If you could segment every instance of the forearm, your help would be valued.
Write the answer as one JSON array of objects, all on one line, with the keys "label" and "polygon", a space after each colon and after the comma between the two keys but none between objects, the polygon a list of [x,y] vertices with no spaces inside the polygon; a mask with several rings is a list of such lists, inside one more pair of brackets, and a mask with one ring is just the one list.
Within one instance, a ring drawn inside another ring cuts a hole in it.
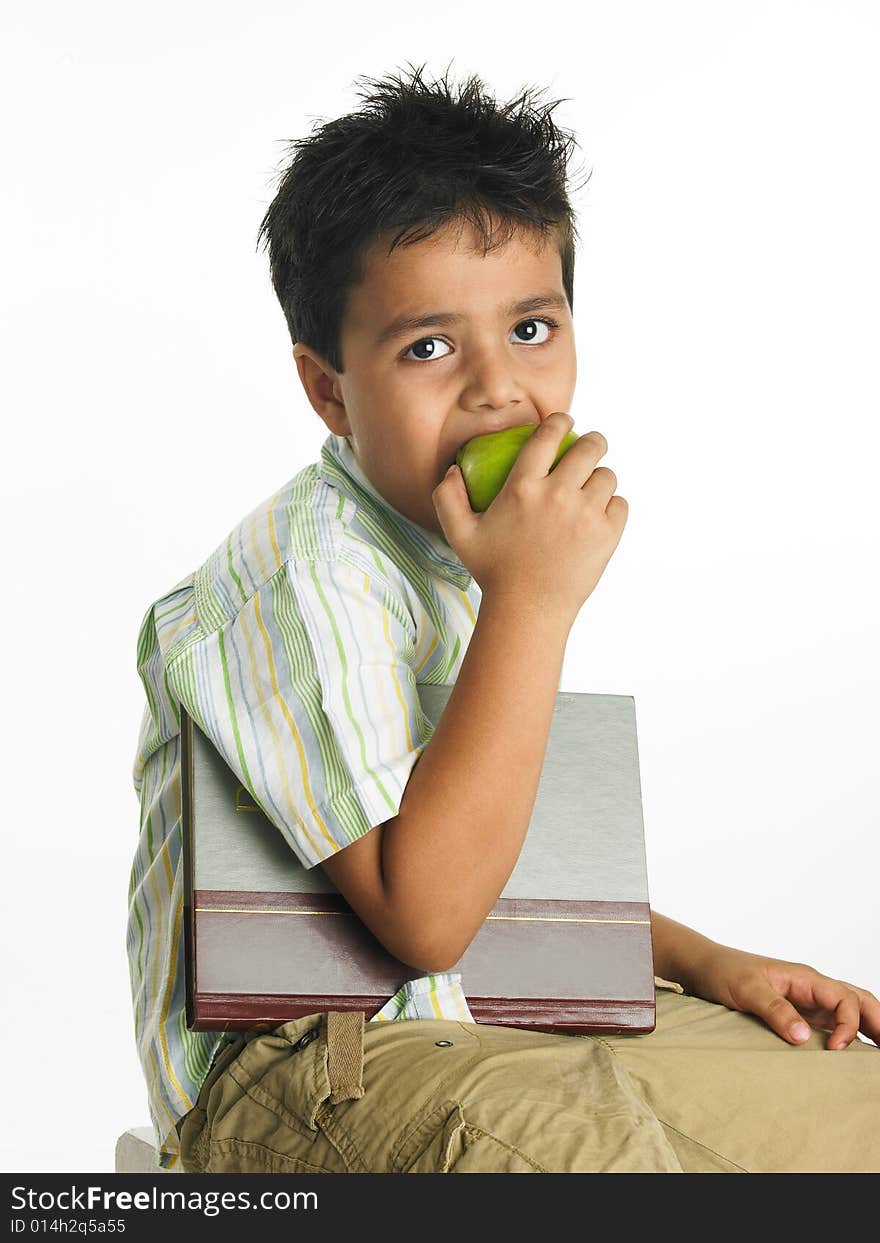
[{"label": "forearm", "polygon": [[530,821],[542,769],[570,623],[516,599],[485,596],[456,682],[433,735],[409,777],[397,817],[385,826],[381,860],[387,900],[398,925],[418,930],[422,959],[432,961],[434,970],[445,970],[460,958],[500,895],[517,861]]},{"label": "forearm", "polygon": [[718,943],[652,909],[651,921],[654,967],[655,974],[661,978],[680,983],[685,990],[690,993],[695,991],[694,985],[704,957],[718,948]]}]

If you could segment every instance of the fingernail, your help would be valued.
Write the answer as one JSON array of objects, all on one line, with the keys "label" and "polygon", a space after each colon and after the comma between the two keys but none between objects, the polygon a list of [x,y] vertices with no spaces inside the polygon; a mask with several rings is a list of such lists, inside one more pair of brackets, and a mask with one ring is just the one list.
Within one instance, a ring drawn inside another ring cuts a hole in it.
[{"label": "fingernail", "polygon": [[806,1023],[802,1022],[795,1022],[790,1028],[790,1034],[794,1040],[803,1040],[808,1038],[810,1034],[810,1030]]},{"label": "fingernail", "polygon": [[456,464],[452,464],[448,469],[446,473],[446,477],[447,477],[458,469]]}]

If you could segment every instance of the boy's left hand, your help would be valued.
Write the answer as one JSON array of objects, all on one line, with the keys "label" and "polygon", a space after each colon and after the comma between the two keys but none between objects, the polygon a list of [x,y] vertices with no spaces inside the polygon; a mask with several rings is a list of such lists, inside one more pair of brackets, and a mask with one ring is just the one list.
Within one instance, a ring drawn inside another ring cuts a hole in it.
[{"label": "boy's left hand", "polygon": [[[808,965],[770,958],[725,946],[716,946],[703,960],[692,984],[692,991],[708,1000],[737,1010],[756,1014],[775,1032],[792,1044],[800,1044],[810,1036],[810,1030],[802,1024],[805,1018],[811,1026],[831,1032],[826,1048],[834,1050],[847,1048],[860,1030],[876,1044],[880,1042],[880,1001],[870,992],[855,985],[826,976]],[[798,1023],[804,1028],[798,1035]]]}]

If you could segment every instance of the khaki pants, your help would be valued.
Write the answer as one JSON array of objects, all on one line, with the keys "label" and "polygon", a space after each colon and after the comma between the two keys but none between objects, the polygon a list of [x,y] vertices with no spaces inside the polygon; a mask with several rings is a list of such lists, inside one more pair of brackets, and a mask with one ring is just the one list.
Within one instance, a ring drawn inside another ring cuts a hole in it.
[{"label": "khaki pants", "polygon": [[269,1033],[244,1032],[218,1053],[192,1110],[178,1124],[183,1169],[188,1172],[294,1173],[397,1172],[880,1172],[880,1048],[858,1040],[842,1051],[826,1050],[827,1033],[815,1031],[805,1045],[791,1046],[757,1018],[682,993],[658,981],[656,1029],[648,1034],[576,1037],[449,1020],[414,1020],[365,1024],[362,1013],[320,1013],[282,1024]]}]

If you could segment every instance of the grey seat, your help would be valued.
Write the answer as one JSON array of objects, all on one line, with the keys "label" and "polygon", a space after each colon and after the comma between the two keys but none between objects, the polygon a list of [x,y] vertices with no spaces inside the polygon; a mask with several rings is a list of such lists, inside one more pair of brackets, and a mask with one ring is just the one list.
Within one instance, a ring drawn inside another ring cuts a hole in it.
[{"label": "grey seat", "polygon": [[146,1173],[171,1174],[185,1172],[177,1167],[166,1169],[157,1165],[157,1152],[154,1140],[154,1132],[152,1126],[141,1126],[127,1129],[117,1140],[115,1150],[115,1173]]}]

